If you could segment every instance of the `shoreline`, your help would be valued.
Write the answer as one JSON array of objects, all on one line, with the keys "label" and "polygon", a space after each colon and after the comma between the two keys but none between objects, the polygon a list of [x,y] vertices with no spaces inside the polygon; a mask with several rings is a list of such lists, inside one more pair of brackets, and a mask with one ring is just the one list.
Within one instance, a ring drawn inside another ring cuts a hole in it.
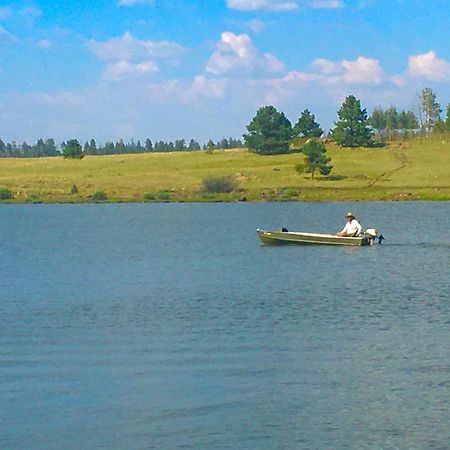
[{"label": "shoreline", "polygon": [[129,199],[119,200],[115,199],[100,201],[89,200],[89,199],[77,201],[73,200],[49,200],[45,199],[39,200],[4,200],[0,201],[0,206],[5,205],[49,205],[62,204],[66,205],[121,204],[192,204],[213,203],[217,204],[248,203],[327,203],[366,202],[370,203],[385,202],[399,202],[403,203],[410,202],[450,202],[450,196],[403,196],[405,197],[371,198],[352,198],[332,199],[324,198],[318,199],[314,198],[298,199],[284,199],[286,198],[274,199],[244,200],[228,200],[219,198],[199,199],[188,199],[156,200],[149,201],[141,200],[127,200]]},{"label": "shoreline", "polygon": [[[294,167],[304,158],[300,153],[261,156],[244,149],[216,150],[212,153],[202,152],[147,153],[127,155],[87,156],[81,160],[68,160],[56,157],[42,158],[0,158],[0,189],[4,194],[0,204],[41,203],[143,203],[258,202],[282,202],[291,201],[314,202],[377,201],[450,201],[450,141],[432,139],[428,141],[414,140],[393,143],[382,148],[341,148],[331,144],[326,147],[334,169],[329,176],[317,176],[314,180],[308,175],[299,175]],[[202,186],[204,180],[213,177],[230,177],[236,182],[232,192],[224,193],[206,192]]]}]

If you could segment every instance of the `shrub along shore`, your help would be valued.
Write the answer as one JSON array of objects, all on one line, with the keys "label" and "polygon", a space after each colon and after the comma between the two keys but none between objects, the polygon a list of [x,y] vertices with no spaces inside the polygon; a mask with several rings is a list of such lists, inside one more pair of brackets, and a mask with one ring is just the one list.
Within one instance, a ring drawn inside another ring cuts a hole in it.
[{"label": "shrub along shore", "polygon": [[[331,159],[333,170],[330,176],[317,176],[314,180],[308,175],[299,175],[294,167],[302,160],[302,154],[296,153],[266,156],[257,155],[244,149],[166,153],[152,153],[129,155],[87,156],[80,160],[66,159],[56,157],[25,159],[0,158],[0,203],[113,202],[173,202],[210,201],[326,201],[375,200],[450,200],[450,139],[446,137],[423,138],[392,143],[382,148],[343,148],[327,143],[327,154]],[[224,185],[228,186],[225,192],[214,192]]]}]

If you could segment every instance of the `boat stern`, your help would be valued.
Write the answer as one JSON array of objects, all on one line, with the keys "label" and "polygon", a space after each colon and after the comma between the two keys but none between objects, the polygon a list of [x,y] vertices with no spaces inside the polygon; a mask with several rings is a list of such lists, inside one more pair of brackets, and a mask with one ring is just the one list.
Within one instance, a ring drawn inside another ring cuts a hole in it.
[{"label": "boat stern", "polygon": [[378,235],[377,230],[373,228],[368,228],[363,234],[363,239],[368,242],[367,243],[366,245],[373,245],[375,240],[376,239]]}]

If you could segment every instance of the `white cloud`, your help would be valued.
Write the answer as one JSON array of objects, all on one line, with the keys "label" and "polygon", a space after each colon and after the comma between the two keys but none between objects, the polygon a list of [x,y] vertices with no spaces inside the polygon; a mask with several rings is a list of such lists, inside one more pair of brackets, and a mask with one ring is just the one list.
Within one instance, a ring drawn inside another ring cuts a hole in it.
[{"label": "white cloud", "polygon": [[343,6],[342,0],[227,0],[227,4],[228,8],[243,11],[250,11],[265,10],[277,12],[298,10],[301,7],[332,9],[339,8]]},{"label": "white cloud", "polygon": [[289,11],[293,10],[298,9],[298,5],[295,1],[277,0],[227,0],[227,5],[230,9],[234,9],[244,11],[268,10],[271,11]]},{"label": "white cloud", "polygon": [[104,61],[133,61],[146,60],[149,58],[173,58],[179,56],[185,49],[178,44],[166,41],[159,41],[141,40],[134,38],[130,32],[126,32],[124,35],[104,41],[89,40],[86,44],[98,59]]},{"label": "white cloud", "polygon": [[226,89],[229,84],[229,80],[225,79],[208,79],[203,75],[199,75],[195,77],[189,90],[189,95],[195,97],[200,96],[212,98],[224,98]]},{"label": "white cloud", "polygon": [[438,82],[450,82],[450,62],[447,61],[438,57],[434,51],[430,51],[426,53],[410,56],[408,60],[408,68],[404,74],[396,74],[390,77],[392,83],[399,87],[403,87],[413,82],[420,80],[424,80]]},{"label": "white cloud", "polygon": [[191,80],[172,79],[154,83],[147,83],[142,92],[146,98],[163,105],[169,104],[176,105],[191,105],[195,102],[207,99],[217,100],[227,97],[227,93],[233,81],[226,78],[209,78],[204,75],[197,75]]},{"label": "white cloud", "polygon": [[159,70],[155,63],[151,61],[143,62],[136,64],[131,63],[127,61],[120,61],[109,64],[107,64],[102,75],[103,79],[110,81],[116,81],[128,76],[140,77],[150,73],[154,73]]},{"label": "white cloud", "polygon": [[0,42],[4,41],[9,42],[15,42],[18,40],[16,36],[15,36],[9,32],[3,27],[0,24]]},{"label": "white cloud", "polygon": [[238,77],[252,75],[258,77],[270,74],[282,72],[285,66],[273,55],[269,53],[263,53],[255,48],[250,38],[247,34],[237,35],[231,32],[225,32],[221,34],[221,39],[217,45],[216,50],[211,56],[207,62],[206,67],[207,72],[217,76],[233,74]]},{"label": "white cloud", "polygon": [[119,6],[131,6],[143,4],[147,4],[152,5],[154,4],[154,0],[119,0],[118,3]]},{"label": "white cloud", "polygon": [[384,75],[378,60],[361,56],[354,60],[344,60],[335,62],[325,59],[317,59],[312,63],[312,67],[318,75],[320,80],[324,82],[340,82],[348,84],[363,84],[376,85],[381,83],[384,79]]},{"label": "white cloud", "polygon": [[394,75],[390,76],[390,81],[395,85],[399,87],[402,87],[406,85],[407,81],[405,76],[403,75]]},{"label": "white cloud", "polygon": [[426,53],[410,56],[408,65],[407,74],[408,76],[416,78],[424,78],[433,81],[450,81],[450,63],[438,57],[434,51],[430,51]]},{"label": "white cloud", "polygon": [[389,81],[381,68],[378,60],[367,58],[361,56],[354,60],[331,61],[326,59],[317,59],[312,62],[310,71],[291,71],[282,77],[265,79],[262,91],[267,103],[280,104],[292,101],[291,99],[304,95],[311,97],[311,93],[321,93],[320,97],[328,98],[330,102],[337,103],[350,92],[363,92],[366,98],[371,91],[387,88],[385,81]]}]

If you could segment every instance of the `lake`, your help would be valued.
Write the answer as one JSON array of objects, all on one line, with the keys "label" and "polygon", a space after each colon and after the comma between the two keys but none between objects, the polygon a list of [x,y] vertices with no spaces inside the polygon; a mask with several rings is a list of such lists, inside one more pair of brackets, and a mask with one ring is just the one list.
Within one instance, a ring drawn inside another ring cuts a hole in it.
[{"label": "lake", "polygon": [[[448,448],[450,437],[448,401],[450,388],[450,202],[361,202],[345,203],[1,205],[0,214],[0,447],[7,449],[197,449]],[[377,228],[387,238],[383,245],[356,248],[320,246],[261,246],[254,229],[259,228],[333,232],[343,228],[345,211],[352,210],[365,228]]]}]

